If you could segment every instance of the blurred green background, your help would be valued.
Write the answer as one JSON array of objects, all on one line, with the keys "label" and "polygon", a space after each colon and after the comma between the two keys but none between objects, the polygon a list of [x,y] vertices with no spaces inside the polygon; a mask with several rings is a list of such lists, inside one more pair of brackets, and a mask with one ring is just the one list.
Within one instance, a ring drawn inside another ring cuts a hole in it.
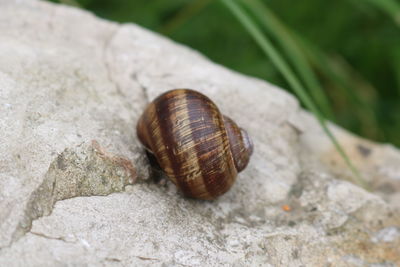
[{"label": "blurred green background", "polygon": [[[339,0],[335,1],[313,0],[257,0],[253,3],[260,5],[264,8],[242,4],[242,10],[257,22],[263,32],[273,43],[281,55],[289,64],[304,86],[326,117],[346,128],[367,138],[400,146],[400,2],[396,0]],[[62,0],[57,2],[73,5],[89,10],[101,17],[119,22],[133,22],[164,35],[180,43],[185,44],[201,52],[212,60],[230,68],[249,75],[259,77],[291,91],[291,86],[251,37],[248,32],[225,5],[219,0]],[[297,57],[290,53],[291,47],[297,49]],[[311,72],[305,72],[304,64],[310,67]],[[311,92],[313,88],[321,91],[315,95]],[[321,92],[326,101],[317,97]]]}]

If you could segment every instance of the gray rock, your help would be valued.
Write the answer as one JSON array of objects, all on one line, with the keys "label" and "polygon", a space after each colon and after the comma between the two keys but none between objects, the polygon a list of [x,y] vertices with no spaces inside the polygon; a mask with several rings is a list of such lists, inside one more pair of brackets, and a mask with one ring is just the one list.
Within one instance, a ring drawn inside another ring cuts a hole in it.
[{"label": "gray rock", "polygon": [[[195,266],[365,266],[395,266],[400,264],[400,215],[400,152],[392,146],[378,144],[359,138],[332,124],[331,128],[371,187],[369,192],[349,182],[351,174],[313,117],[301,109],[296,99],[282,90],[262,81],[235,73],[213,63],[194,51],[132,24],[121,25],[101,20],[81,10],[39,1],[0,0],[0,266],[118,265]],[[159,184],[148,178],[153,176],[143,149],[136,138],[135,124],[146,104],[160,93],[171,88],[191,88],[203,92],[215,101],[223,113],[228,114],[251,134],[255,144],[255,152],[247,169],[241,173],[234,187],[216,201],[200,201],[184,198],[170,182]]]}]

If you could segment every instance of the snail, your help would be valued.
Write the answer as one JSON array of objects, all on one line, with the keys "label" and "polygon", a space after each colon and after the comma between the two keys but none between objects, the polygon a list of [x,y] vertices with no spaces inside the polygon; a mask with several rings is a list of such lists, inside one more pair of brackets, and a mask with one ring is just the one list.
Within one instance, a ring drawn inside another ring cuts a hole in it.
[{"label": "snail", "polygon": [[147,106],[137,123],[137,134],[140,141],[145,148],[154,155],[159,165],[171,181],[188,197],[209,200],[214,199],[228,191],[236,179],[237,174],[246,167],[253,151],[253,144],[246,131],[238,127],[236,123],[226,116],[222,115],[215,104],[206,96],[196,91],[189,89],[175,89],[161,94]]}]

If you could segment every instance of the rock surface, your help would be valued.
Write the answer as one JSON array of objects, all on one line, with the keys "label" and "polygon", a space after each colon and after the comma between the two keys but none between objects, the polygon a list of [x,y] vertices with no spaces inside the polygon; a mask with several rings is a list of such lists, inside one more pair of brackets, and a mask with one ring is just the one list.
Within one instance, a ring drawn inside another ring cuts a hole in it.
[{"label": "rock surface", "polygon": [[[238,74],[212,63],[196,52],[132,24],[121,25],[104,21],[80,10],[38,1],[0,0],[0,266],[125,265],[221,266],[400,266],[400,151],[389,145],[379,145],[352,135],[336,126],[330,126],[372,188],[370,193],[346,181],[351,175],[315,120],[301,109],[293,96],[265,82]],[[171,183],[157,184],[153,180],[147,159],[136,138],[135,124],[147,102],[170,88],[193,88],[206,94],[227,114],[251,134],[256,148],[249,166],[240,175],[232,190],[215,201],[199,201],[183,198]]]}]

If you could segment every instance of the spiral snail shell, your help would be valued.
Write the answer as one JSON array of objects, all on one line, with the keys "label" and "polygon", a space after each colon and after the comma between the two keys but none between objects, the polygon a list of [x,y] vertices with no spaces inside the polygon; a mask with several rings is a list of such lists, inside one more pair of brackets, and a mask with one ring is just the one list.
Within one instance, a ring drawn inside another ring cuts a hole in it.
[{"label": "spiral snail shell", "polygon": [[188,89],[175,89],[162,94],[149,104],[140,118],[137,125],[137,134],[140,141],[155,157],[162,169],[173,183],[188,197],[210,200],[214,199],[229,190],[233,184],[238,173],[246,167],[253,151],[253,144],[246,131],[238,127],[234,121],[227,117],[222,115],[215,104],[206,96],[196,91]]}]

